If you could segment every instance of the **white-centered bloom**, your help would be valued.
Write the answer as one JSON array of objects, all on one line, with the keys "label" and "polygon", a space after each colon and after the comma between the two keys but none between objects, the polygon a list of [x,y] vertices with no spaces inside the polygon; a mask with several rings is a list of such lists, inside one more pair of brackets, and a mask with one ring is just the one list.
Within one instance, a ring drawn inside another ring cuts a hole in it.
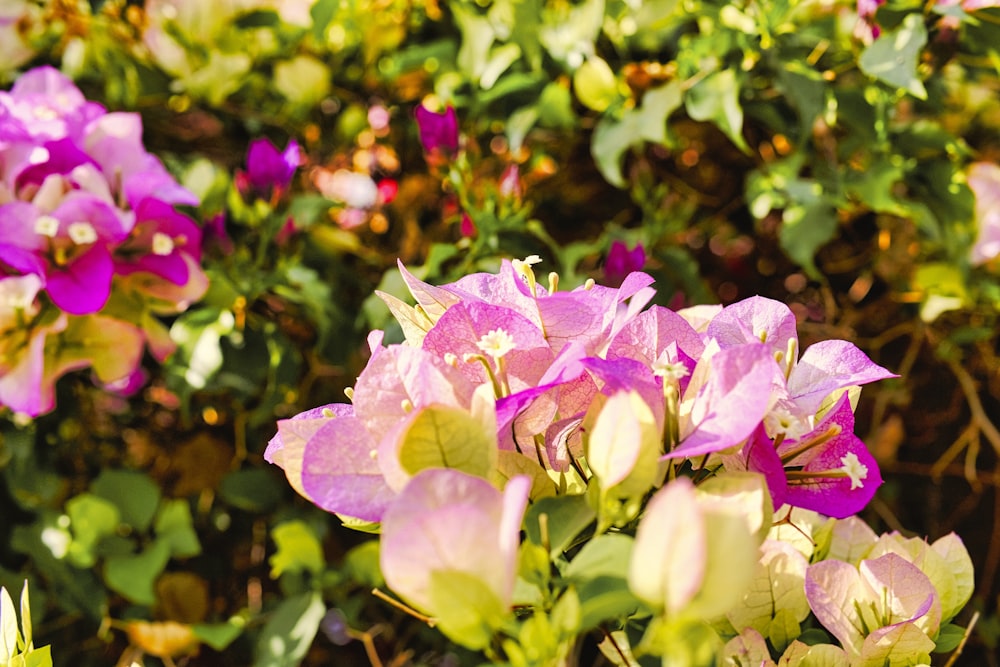
[{"label": "white-centered bloom", "polygon": [[37,234],[51,238],[53,238],[58,232],[60,221],[51,215],[41,215],[36,220],[34,224],[34,230]]},{"label": "white-centered bloom", "polygon": [[516,347],[513,337],[505,330],[501,328],[497,328],[483,335],[476,345],[485,353],[495,359],[500,359]]},{"label": "white-centered bloom", "polygon": [[654,375],[668,379],[678,381],[691,373],[682,362],[676,361],[670,361],[668,354],[664,352],[653,362],[652,367]]},{"label": "white-centered bloom", "polygon": [[67,229],[69,235],[72,241],[78,245],[93,243],[98,240],[98,236],[93,226],[89,222],[78,221],[70,224]]},{"label": "white-centered bloom", "polygon": [[853,452],[849,452],[841,458],[842,467],[840,469],[851,479],[851,490],[862,488],[864,485],[862,480],[866,479],[868,475],[868,467],[861,463],[857,455]]},{"label": "white-centered bloom", "polygon": [[175,247],[173,239],[167,234],[160,232],[155,232],[152,238],[152,253],[159,256],[166,256],[171,254]]}]

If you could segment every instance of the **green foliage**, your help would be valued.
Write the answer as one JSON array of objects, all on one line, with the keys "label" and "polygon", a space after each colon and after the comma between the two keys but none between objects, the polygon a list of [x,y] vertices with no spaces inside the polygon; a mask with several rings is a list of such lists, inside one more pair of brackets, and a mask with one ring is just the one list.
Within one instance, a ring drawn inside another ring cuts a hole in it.
[{"label": "green foliage", "polygon": [[[497,266],[502,257],[542,255],[567,289],[606,276],[602,264],[613,241],[642,245],[662,303],[705,303],[760,291],[797,303],[811,325],[849,327],[893,361],[912,358],[874,326],[913,326],[942,359],[962,359],[989,396],[1000,300],[996,262],[973,266],[969,256],[979,221],[967,167],[996,156],[997,10],[886,2],[871,19],[880,36],[855,34],[855,3],[583,0],[571,2],[506,0],[430,3],[318,0],[298,17],[284,7],[231,3],[172,16],[134,2],[37,3],[18,29],[33,55],[17,67],[54,61],[108,108],[142,111],[149,145],[203,202],[193,212],[207,233],[202,261],[211,283],[204,300],[177,316],[124,293],[114,293],[107,311],[150,332],[170,355],[163,369],[147,360],[149,387],[131,399],[85,391],[75,377],[59,384],[59,412],[27,429],[5,423],[0,448],[0,473],[12,499],[0,498],[0,563],[47,594],[39,612],[91,638],[103,620],[172,614],[162,575],[188,569],[212,584],[212,610],[184,621],[209,648],[232,650],[238,664],[295,665],[304,658],[328,606],[343,610],[353,628],[372,628],[380,649],[400,655],[411,647],[385,628],[404,624],[368,592],[383,585],[375,540],[356,545],[304,511],[260,455],[277,419],[341,397],[366,356],[365,331],[383,326],[389,315],[372,287],[403,298],[397,256],[430,281]],[[517,591],[533,608],[507,628],[486,599],[483,616],[440,618],[446,634],[525,666],[564,657],[571,635],[597,628],[639,655],[703,637],[676,664],[704,661],[714,641],[704,626],[683,618],[666,621],[640,640],[635,628],[654,613],[630,591],[623,568],[634,542],[630,532],[643,500],[629,476],[583,495],[545,496],[574,479],[535,470]],[[444,463],[486,477],[504,455],[481,426],[435,407],[414,417],[402,449],[408,474]],[[245,169],[246,139],[263,135],[302,143],[301,165],[289,191],[269,199],[243,191],[232,172]],[[443,163],[421,153],[411,110],[422,100],[456,107],[462,135],[460,154]],[[350,208],[317,184],[340,169],[399,185],[399,196],[365,208],[358,227],[345,223]],[[824,633],[779,613],[759,628],[774,649]],[[897,388],[878,397],[878,414],[902,411],[921,395]],[[484,598],[473,582],[446,579],[437,595],[474,602]],[[102,333],[91,323],[73,323],[59,359],[74,362],[72,345]],[[255,603],[218,592],[244,589],[269,568],[274,582]],[[406,631],[405,639],[436,656],[451,650],[425,631]],[[937,651],[953,650],[962,630],[947,624],[937,639]],[[708,545],[713,568],[743,540]],[[785,289],[780,279],[801,270],[808,282],[802,292]],[[968,397],[955,392],[950,404],[935,381],[932,402],[967,407]],[[96,371],[115,367],[116,345],[106,342]],[[229,247],[207,231],[214,215],[222,215]],[[922,421],[906,421],[907,436],[931,437]],[[652,474],[649,450],[641,450],[636,475]],[[615,461],[593,459],[593,469],[616,476]],[[518,168],[516,192],[501,177],[511,165]],[[381,107],[390,119],[382,130],[370,118]],[[0,80],[13,83],[17,75],[0,62]],[[390,327],[386,341],[403,340],[404,331]],[[929,358],[916,336],[912,356]],[[452,452],[455,439],[473,444]]]}]

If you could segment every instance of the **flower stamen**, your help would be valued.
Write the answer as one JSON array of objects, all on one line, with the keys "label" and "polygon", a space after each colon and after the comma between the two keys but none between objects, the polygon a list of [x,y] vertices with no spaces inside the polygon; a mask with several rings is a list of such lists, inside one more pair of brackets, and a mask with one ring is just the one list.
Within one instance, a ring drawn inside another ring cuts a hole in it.
[{"label": "flower stamen", "polygon": [[153,234],[151,247],[153,254],[160,256],[168,256],[173,252],[175,247],[174,240],[167,234],[161,232],[157,232]]},{"label": "flower stamen", "polygon": [[92,225],[88,222],[78,221],[70,224],[67,229],[68,234],[71,240],[77,245],[83,245],[93,243],[99,239],[96,231]]},{"label": "flower stamen", "polygon": [[42,215],[37,218],[34,224],[34,232],[42,236],[53,238],[58,233],[59,225],[60,224],[58,219],[50,215]]}]

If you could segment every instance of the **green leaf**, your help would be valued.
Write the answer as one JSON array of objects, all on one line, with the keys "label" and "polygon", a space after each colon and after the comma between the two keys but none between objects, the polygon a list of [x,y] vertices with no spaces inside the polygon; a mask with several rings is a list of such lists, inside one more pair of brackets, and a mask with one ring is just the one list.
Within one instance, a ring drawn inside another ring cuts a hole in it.
[{"label": "green leaf", "polygon": [[290,201],[288,214],[293,218],[297,228],[302,229],[309,227],[316,222],[322,220],[332,205],[331,200],[321,195],[298,194]]},{"label": "green leaf", "polygon": [[598,56],[591,56],[573,74],[573,88],[576,96],[583,105],[599,113],[605,111],[618,97],[618,82],[616,76],[607,62]]},{"label": "green leaf", "polygon": [[543,514],[547,516],[548,542],[552,556],[560,554],[570,546],[581,532],[595,520],[596,515],[583,495],[568,495],[543,498],[528,507],[524,524],[528,540],[538,545],[542,545],[539,517]]},{"label": "green leaf", "polygon": [[789,644],[801,634],[801,627],[795,613],[791,610],[782,608],[778,610],[767,629],[767,637],[772,646],[779,652],[783,651]]},{"label": "green leaf", "polygon": [[584,630],[595,627],[607,621],[618,619],[634,614],[638,609],[645,609],[645,605],[636,598],[629,588],[627,580],[620,576],[601,576],[592,578],[577,586],[577,590],[581,605],[580,629]]},{"label": "green leaf", "polygon": [[573,110],[572,96],[568,87],[555,81],[545,86],[540,95],[536,106],[539,125],[546,127],[560,129],[571,129],[576,126],[577,118]]},{"label": "green leaf", "polygon": [[71,563],[79,567],[86,568],[92,567],[96,561],[94,550],[100,540],[115,533],[121,521],[121,516],[118,507],[105,499],[90,493],[84,493],[71,498],[66,504],[66,512],[69,517],[73,536],[66,555]]},{"label": "green leaf", "polygon": [[257,642],[256,658],[253,667],[297,667],[313,642],[326,609],[319,592],[306,592],[286,599],[275,609],[261,632]]},{"label": "green leaf", "polygon": [[372,588],[380,587],[385,585],[384,579],[381,573],[379,562],[379,540],[371,539],[352,548],[345,557],[343,568],[344,572],[351,580]]},{"label": "green leaf", "polygon": [[193,634],[202,642],[217,651],[221,651],[228,647],[244,630],[244,624],[241,622],[235,622],[232,620],[226,623],[206,624],[197,624],[191,627]]},{"label": "green leaf", "polygon": [[414,414],[400,436],[401,442],[398,454],[400,464],[407,473],[414,475],[423,469],[439,467],[451,468],[487,479],[496,466],[498,449],[495,434],[487,431],[482,423],[463,409],[440,405],[432,405],[420,409]]},{"label": "green leaf", "polygon": [[845,190],[850,194],[856,197],[873,211],[891,214],[906,218],[906,210],[897,197],[893,194],[896,184],[904,179],[904,170],[902,165],[895,165],[886,160],[878,160],[861,171],[851,170],[845,177]]},{"label": "green leaf", "polygon": [[956,649],[965,635],[966,630],[960,626],[953,624],[947,624],[942,626],[936,640],[933,652],[938,653],[949,653]]},{"label": "green leaf", "polygon": [[818,201],[808,205],[795,204],[785,208],[779,233],[780,245],[790,258],[800,265],[812,278],[819,278],[819,272],[814,263],[814,257],[819,248],[833,238],[838,228],[837,212],[834,206],[824,201]]},{"label": "green leaf", "polygon": [[646,92],[639,108],[626,110],[618,121],[605,115],[597,124],[592,140],[591,153],[599,170],[608,182],[619,188],[625,187],[626,183],[621,171],[621,160],[627,150],[646,141],[661,145],[667,144],[666,122],[670,114],[683,104],[683,88],[680,81],[676,80]]},{"label": "green leaf", "polygon": [[189,502],[183,499],[172,499],[163,502],[154,524],[154,532],[158,538],[169,544],[171,557],[185,558],[195,556],[201,553],[201,546],[196,532],[193,525]]},{"label": "green leaf", "polygon": [[110,589],[119,593],[130,601],[143,605],[152,605],[156,600],[154,585],[156,578],[161,574],[170,558],[170,546],[166,541],[156,540],[141,553],[133,555],[108,557],[105,561],[104,570],[104,579]]},{"label": "green leaf", "polygon": [[90,488],[91,492],[113,503],[119,510],[122,521],[141,532],[145,532],[149,527],[161,498],[158,485],[143,473],[123,470],[105,470],[95,479]]},{"label": "green leaf", "polygon": [[473,574],[459,571],[431,571],[429,593],[438,627],[450,639],[461,645],[474,650],[483,649],[491,643],[495,628],[499,627],[507,614],[507,610],[489,586]]},{"label": "green leaf", "polygon": [[581,608],[579,596],[574,588],[570,587],[563,593],[550,613],[550,620],[558,636],[569,637],[575,636],[581,629]]},{"label": "green leaf", "polygon": [[740,88],[734,69],[727,69],[712,73],[692,87],[685,98],[686,110],[693,120],[714,122],[740,150],[749,154],[750,150],[742,135],[743,123],[743,112],[739,98]]},{"label": "green leaf", "polygon": [[16,551],[30,556],[37,571],[44,572],[54,589],[59,591],[58,602],[62,609],[83,614],[96,622],[107,614],[107,591],[92,570],[82,570],[71,565],[68,558],[64,558],[62,553],[54,552],[53,535],[65,534],[59,515],[44,510],[38,520],[28,525],[15,526],[11,539],[11,547]]},{"label": "green leaf", "polygon": [[320,542],[307,524],[299,519],[280,524],[270,532],[278,550],[268,559],[271,567],[270,575],[271,579],[278,579],[283,573],[288,572],[296,573],[306,571],[316,574],[322,571],[325,567],[325,560]]},{"label": "green leaf", "polygon": [[577,555],[573,559],[563,573],[566,578],[581,582],[601,576],[616,576],[621,577],[628,569],[634,542],[632,537],[622,534],[611,533],[598,536],[587,542]]},{"label": "green leaf", "polygon": [[247,511],[257,513],[264,513],[276,507],[281,498],[283,487],[279,486],[273,474],[265,468],[249,468],[249,469],[233,471],[225,476],[220,483],[219,494],[221,499],[234,507]]},{"label": "green leaf", "polygon": [[927,99],[926,89],[917,75],[917,67],[921,51],[927,42],[927,31],[921,13],[911,13],[906,16],[899,28],[882,33],[860,56],[858,62],[860,69],[866,74],[898,89],[903,89],[919,99]]},{"label": "green leaf", "polygon": [[[51,655],[51,647],[47,645],[40,648],[35,649],[26,653],[21,656],[24,660],[23,667],[52,667],[53,663]],[[17,663],[11,663],[13,667]]]}]

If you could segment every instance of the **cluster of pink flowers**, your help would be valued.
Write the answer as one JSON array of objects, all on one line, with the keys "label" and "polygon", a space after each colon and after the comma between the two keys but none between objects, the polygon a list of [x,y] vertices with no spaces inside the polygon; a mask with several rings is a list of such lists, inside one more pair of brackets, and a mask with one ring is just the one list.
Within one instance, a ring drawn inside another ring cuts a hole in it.
[{"label": "cluster of pink flowers", "polygon": [[178,205],[197,205],[197,197],[177,183],[156,157],[144,150],[141,120],[137,113],[108,112],[102,105],[88,101],[69,79],[51,67],[41,67],[23,74],[9,92],[0,92],[0,404],[32,416],[52,409],[54,380],[70,370],[92,367],[99,383],[125,391],[141,380],[140,362],[146,346],[161,361],[173,349],[168,335],[153,313],[181,311],[203,294],[208,282],[200,267],[201,231],[195,221],[174,209]]},{"label": "cluster of pink flowers", "polygon": [[[372,356],[353,389],[352,403],[324,406],[279,423],[279,433],[268,449],[268,458],[288,465],[287,432],[302,440],[301,467],[292,483],[326,510],[377,522],[410,478],[398,469],[398,448],[406,425],[431,405],[475,412],[476,397],[490,402],[499,450],[520,453],[546,470],[568,471],[583,457],[584,419],[594,404],[621,392],[636,392],[651,414],[657,432],[665,434],[658,459],[716,460],[728,470],[752,470],[764,474],[776,504],[788,503],[838,517],[853,515],[867,504],[881,480],[873,457],[853,432],[852,387],[893,376],[845,340],[817,342],[799,357],[795,316],[785,304],[757,296],[729,306],[700,306],[676,312],[657,305],[643,311],[653,294],[650,275],[633,271],[617,289],[591,284],[568,292],[546,289],[535,281],[530,260],[504,263],[500,274],[475,274],[439,288],[423,283],[401,268],[418,305],[412,308],[388,295],[382,295],[403,327],[407,342],[381,347],[382,332],[371,333]],[[318,430],[304,438],[303,427]]]},{"label": "cluster of pink flowers", "polygon": [[[504,262],[499,274],[476,273],[439,288],[421,281],[399,266],[416,306],[380,293],[401,326],[406,342],[384,346],[380,330],[369,335],[371,358],[350,393],[351,404],[329,404],[281,421],[264,457],[283,468],[292,487],[315,504],[348,520],[381,524],[381,566],[388,586],[423,612],[445,615],[456,603],[444,582],[457,578],[483,593],[475,604],[462,603],[479,613],[503,613],[513,604],[521,526],[528,503],[547,496],[585,495],[596,515],[597,535],[613,527],[625,528],[642,515],[631,563],[642,575],[628,578],[631,589],[653,609],[695,609],[710,618],[740,603],[742,585],[751,580],[762,528],[743,528],[743,541],[723,549],[735,529],[716,526],[718,502],[701,499],[680,472],[733,481],[736,496],[767,498],[766,517],[783,506],[842,519],[865,507],[882,481],[876,461],[854,431],[854,406],[860,385],[893,376],[848,341],[830,340],[811,345],[800,356],[795,317],[785,304],[758,296],[727,306],[698,306],[678,311],[655,305],[644,310],[654,294],[650,275],[632,271],[616,289],[589,283],[571,291],[558,291],[559,275],[549,274],[547,289],[536,279],[531,258]],[[736,590],[708,599],[708,580],[728,569],[742,573]],[[445,632],[472,647],[484,646],[489,636],[469,635],[463,627],[442,625]],[[682,563],[686,583],[679,588],[670,562]],[[816,579],[811,595],[826,585]]]}]

